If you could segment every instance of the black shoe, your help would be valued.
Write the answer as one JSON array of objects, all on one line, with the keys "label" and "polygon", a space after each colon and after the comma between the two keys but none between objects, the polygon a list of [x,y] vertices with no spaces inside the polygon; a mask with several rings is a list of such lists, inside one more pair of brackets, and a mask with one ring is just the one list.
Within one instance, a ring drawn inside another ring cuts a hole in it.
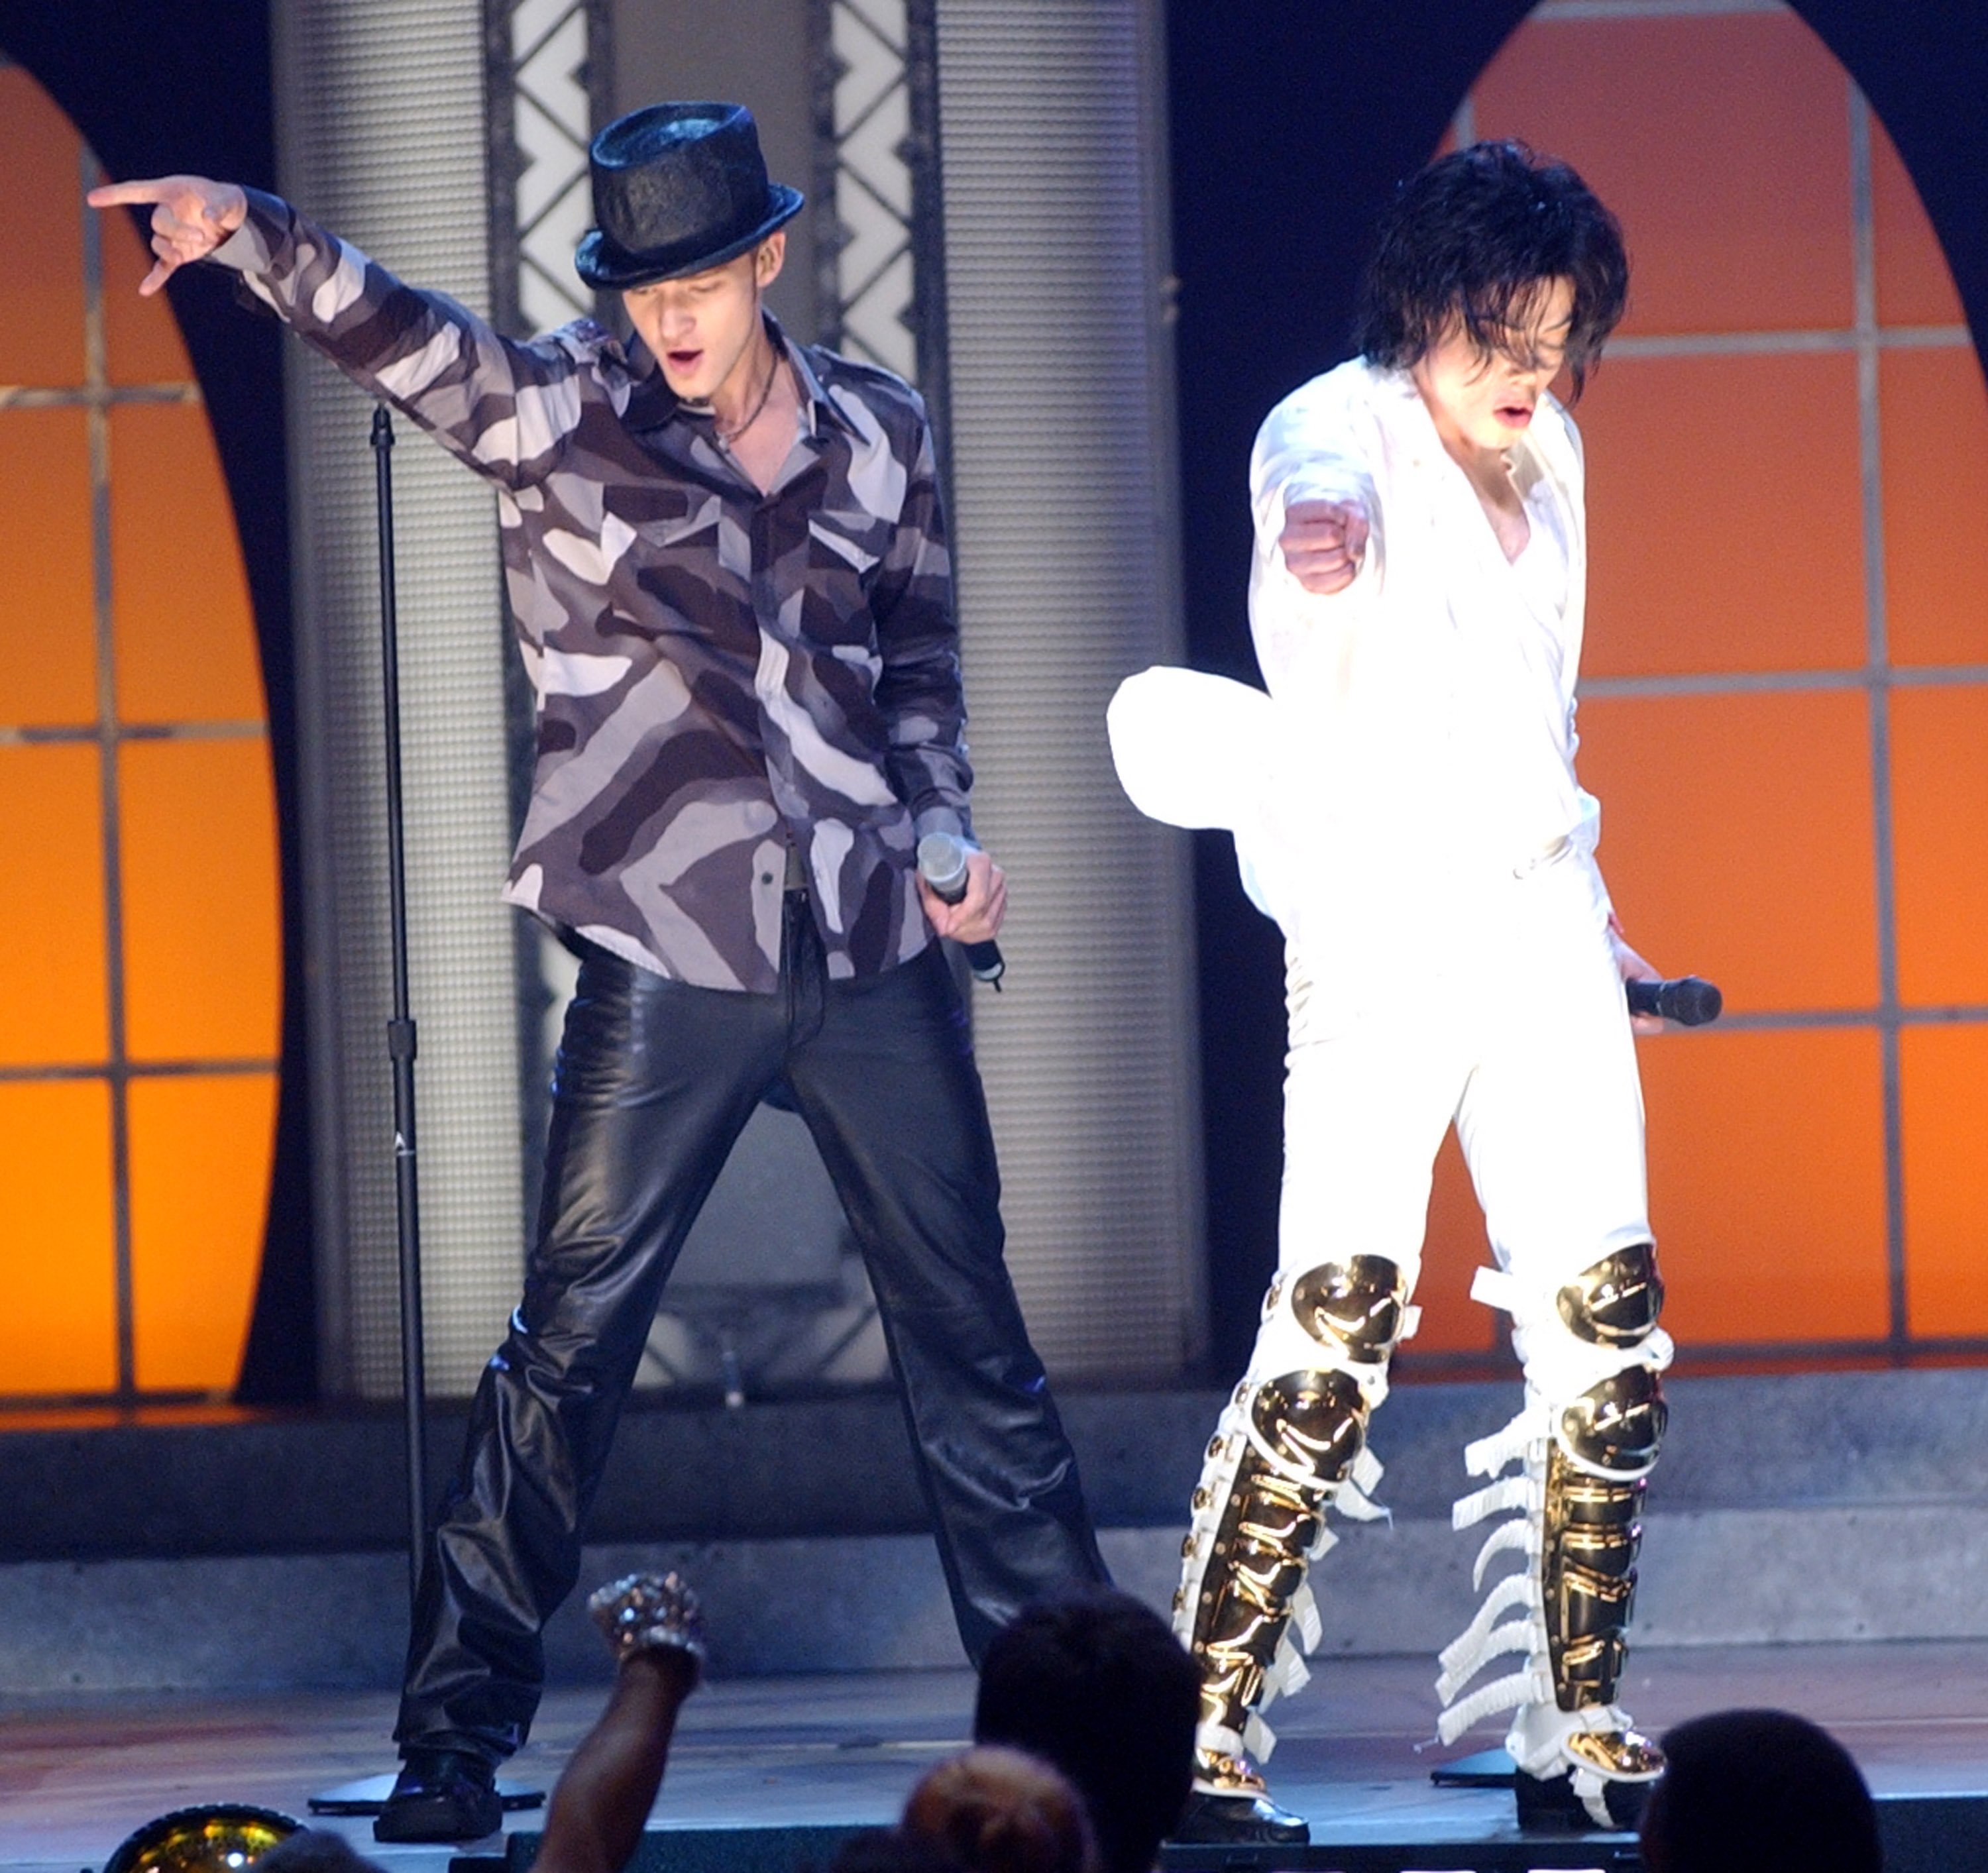
[{"label": "black shoe", "polygon": [[1639,1824],[1653,1784],[1650,1780],[1603,1780],[1600,1798],[1608,1819],[1605,1823],[1595,1816],[1574,1787],[1570,1773],[1543,1779],[1520,1772],[1514,1780],[1520,1827],[1558,1831],[1598,1831],[1608,1828],[1633,1832]]},{"label": "black shoe", "polygon": [[492,1766],[477,1757],[449,1750],[411,1750],[374,1827],[374,1838],[382,1843],[459,1842],[476,1840],[499,1831],[502,1812]]},{"label": "black shoe", "polygon": [[1191,1794],[1181,1820],[1168,1838],[1172,1843],[1187,1844],[1305,1844],[1310,1839],[1309,1825],[1303,1817],[1280,1807],[1265,1796],[1239,1794],[1225,1795],[1195,1790]]}]

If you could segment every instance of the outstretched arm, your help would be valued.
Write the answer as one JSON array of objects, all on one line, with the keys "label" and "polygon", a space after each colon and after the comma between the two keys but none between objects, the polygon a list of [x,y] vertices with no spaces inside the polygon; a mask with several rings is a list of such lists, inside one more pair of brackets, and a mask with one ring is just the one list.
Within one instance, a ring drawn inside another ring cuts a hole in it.
[{"label": "outstretched arm", "polygon": [[154,266],[140,290],[156,292],[180,266],[206,258],[239,273],[246,288],[371,394],[388,400],[482,474],[516,488],[548,472],[580,418],[580,355],[560,335],[524,345],[509,341],[468,309],[441,294],[418,290],[276,197],[199,176],[179,175],[109,184],[92,191],[89,201],[99,208],[150,205]]},{"label": "outstretched arm", "polygon": [[674,1574],[666,1577],[634,1576],[599,1591],[588,1604],[620,1660],[615,1685],[603,1715],[572,1756],[553,1790],[535,1873],[619,1873],[633,1856],[662,1780],[677,1714],[699,1681],[703,1648],[695,1597]]}]

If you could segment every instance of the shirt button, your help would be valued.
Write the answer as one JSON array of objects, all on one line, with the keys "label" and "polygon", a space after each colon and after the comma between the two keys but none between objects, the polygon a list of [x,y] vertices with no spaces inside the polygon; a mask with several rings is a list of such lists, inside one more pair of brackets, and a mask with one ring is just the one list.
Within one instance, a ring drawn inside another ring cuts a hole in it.
[{"label": "shirt button", "polygon": [[773,874],[769,871],[762,871],[759,875],[759,882],[764,884],[770,884],[773,881]]}]

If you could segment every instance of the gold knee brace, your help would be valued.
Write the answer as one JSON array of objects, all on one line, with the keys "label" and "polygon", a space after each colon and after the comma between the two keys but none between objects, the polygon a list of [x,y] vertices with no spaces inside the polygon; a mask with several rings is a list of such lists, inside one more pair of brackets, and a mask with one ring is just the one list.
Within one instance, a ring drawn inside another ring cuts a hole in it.
[{"label": "gold knee brace", "polygon": [[[1541,1545],[1542,1599],[1556,1702],[1567,1712],[1612,1702],[1625,1660],[1626,1629],[1632,1611],[1641,1530],[1638,1514],[1668,1418],[1659,1379],[1646,1368],[1631,1365],[1600,1381],[1558,1412],[1547,1457]],[[1640,1244],[1614,1252],[1561,1289],[1556,1300],[1561,1320],[1577,1338],[1599,1347],[1629,1348],[1641,1344],[1657,1328],[1663,1292],[1652,1245]]]},{"label": "gold knee brace", "polygon": [[1279,1658],[1299,1601],[1308,1561],[1327,1544],[1324,1510],[1352,1476],[1362,1455],[1370,1408],[1365,1386],[1378,1381],[1406,1319],[1407,1285],[1397,1264],[1384,1258],[1361,1256],[1309,1270],[1288,1285],[1280,1275],[1265,1299],[1263,1350],[1276,1351],[1270,1327],[1286,1305],[1318,1351],[1319,1364],[1263,1379],[1245,1378],[1224,1413],[1192,1500],[1193,1524],[1183,1545],[1183,1581],[1175,1600],[1175,1626],[1203,1674],[1197,1766],[1203,1786],[1229,1792],[1261,1788],[1244,1756],[1244,1736],[1274,1689]]},{"label": "gold knee brace", "polygon": [[[1493,1479],[1457,1504],[1453,1521],[1462,1529],[1510,1513],[1492,1529],[1477,1557],[1477,1581],[1500,1554],[1525,1554],[1528,1564],[1489,1584],[1476,1619],[1442,1656],[1440,1736],[1452,1743],[1484,1716],[1514,1711],[1506,1745],[1523,1772],[1540,1783],[1570,1777],[1572,1797],[1597,1824],[1611,1824],[1610,1787],[1652,1780],[1662,1767],[1661,1753],[1635,1733],[1613,1700],[1624,1670],[1641,1533],[1638,1515],[1665,1430],[1666,1412],[1658,1374],[1671,1353],[1658,1322],[1663,1297],[1653,1246],[1644,1242],[1611,1251],[1555,1291],[1527,1290],[1504,1273],[1481,1275],[1472,1291],[1511,1310],[1527,1377],[1527,1405],[1516,1420],[1465,1453],[1470,1473]],[[1520,1668],[1471,1690],[1478,1674],[1495,1658],[1522,1653]]]},{"label": "gold knee brace", "polygon": [[[1262,1699],[1265,1678],[1286,1631],[1309,1554],[1318,1542],[1326,1503],[1350,1472],[1364,1445],[1368,1413],[1356,1382],[1342,1372],[1325,1371],[1286,1374],[1256,1387],[1246,1407],[1255,1435],[1241,1456],[1202,1568],[1188,1642],[1202,1670],[1202,1722],[1239,1736]],[[1197,1560],[1198,1536],[1190,1533],[1183,1554],[1191,1565]],[[1197,1510],[1211,1506],[1205,1486],[1195,1493]]]},{"label": "gold knee brace", "polygon": [[[1397,1263],[1384,1257],[1355,1256],[1345,1263],[1327,1263],[1302,1273],[1292,1286],[1292,1305],[1298,1319],[1314,1339],[1351,1365],[1384,1368],[1403,1332],[1407,1313],[1407,1284]],[[1266,1296],[1265,1313],[1273,1312],[1280,1299],[1283,1279],[1280,1275]]]},{"label": "gold knee brace", "polygon": [[1595,1345],[1622,1347],[1641,1344],[1658,1326],[1665,1290],[1656,1270],[1655,1245],[1639,1242],[1613,1252],[1584,1271],[1558,1291],[1555,1306],[1564,1325],[1577,1337]]}]

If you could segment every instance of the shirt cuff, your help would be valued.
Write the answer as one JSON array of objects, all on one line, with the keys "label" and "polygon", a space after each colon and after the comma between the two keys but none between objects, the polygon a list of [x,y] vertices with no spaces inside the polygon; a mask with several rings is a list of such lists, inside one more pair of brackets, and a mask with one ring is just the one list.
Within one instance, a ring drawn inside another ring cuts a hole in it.
[{"label": "shirt cuff", "polygon": [[914,820],[915,834],[919,840],[936,833],[958,838],[973,850],[979,849],[972,833],[969,818],[965,809],[943,804],[933,804],[915,813]]},{"label": "shirt cuff", "polygon": [[248,211],[242,222],[205,258],[235,272],[248,274],[266,274],[278,246],[288,233],[289,215],[287,205],[277,198],[256,189],[245,188]]}]

